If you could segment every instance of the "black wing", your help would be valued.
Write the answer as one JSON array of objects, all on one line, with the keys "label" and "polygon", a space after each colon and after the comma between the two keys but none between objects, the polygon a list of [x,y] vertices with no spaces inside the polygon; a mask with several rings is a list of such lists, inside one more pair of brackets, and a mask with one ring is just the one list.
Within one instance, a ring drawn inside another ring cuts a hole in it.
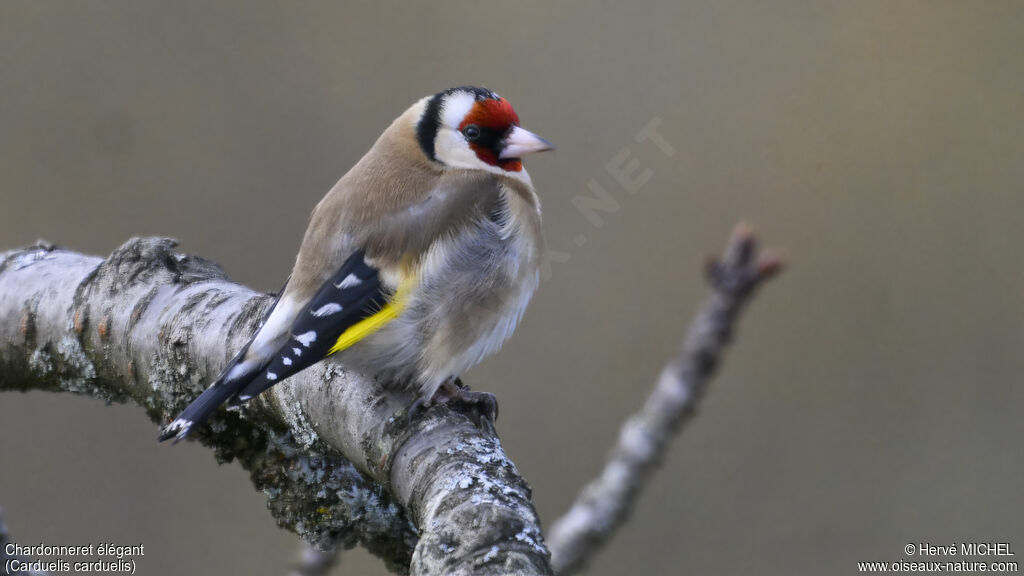
[{"label": "black wing", "polygon": [[290,338],[252,379],[231,398],[230,405],[236,406],[249,400],[280,381],[312,365],[325,358],[340,336],[349,328],[380,310],[386,304],[388,295],[382,287],[378,271],[366,263],[363,252],[359,251],[352,255],[330,281],[324,284],[299,315],[292,326]]},{"label": "black wing", "polygon": [[388,295],[382,286],[378,271],[366,263],[364,252],[356,251],[330,280],[324,284],[295,320],[288,341],[258,369],[230,380],[225,377],[245,355],[248,345],[230,362],[217,380],[189,405],[158,437],[162,441],[176,436],[176,442],[185,437],[193,426],[203,422],[226,400],[233,406],[241,404],[282,380],[310,366],[326,357],[337,340],[348,328],[378,311],[387,301]]}]

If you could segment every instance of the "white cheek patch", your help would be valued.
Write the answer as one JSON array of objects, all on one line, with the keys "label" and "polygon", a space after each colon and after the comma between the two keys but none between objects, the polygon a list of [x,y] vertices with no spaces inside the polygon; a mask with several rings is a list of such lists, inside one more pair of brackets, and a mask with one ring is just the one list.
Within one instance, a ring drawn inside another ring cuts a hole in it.
[{"label": "white cheek patch", "polygon": [[476,155],[458,129],[463,120],[473,108],[476,102],[475,97],[469,93],[453,93],[447,97],[440,114],[438,131],[435,137],[435,157],[448,166],[464,168],[479,168],[486,166]]},{"label": "white cheek patch", "polygon": [[435,140],[435,156],[443,163],[450,167],[473,169],[485,169],[490,167],[480,160],[462,135],[456,129],[441,127]]}]

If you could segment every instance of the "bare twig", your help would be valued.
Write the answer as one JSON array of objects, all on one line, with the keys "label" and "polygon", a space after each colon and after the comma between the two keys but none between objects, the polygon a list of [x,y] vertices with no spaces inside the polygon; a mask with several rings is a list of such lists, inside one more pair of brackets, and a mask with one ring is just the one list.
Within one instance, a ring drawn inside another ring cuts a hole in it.
[{"label": "bare twig", "polygon": [[[410,422],[405,413],[412,397],[327,361],[279,384],[238,413],[219,413],[193,435],[223,460],[237,459],[251,474],[255,485],[268,495],[271,511],[282,526],[295,531],[319,549],[337,549],[359,541],[396,571],[417,574],[490,574],[547,575],[553,572],[526,484],[504,452],[488,420],[438,404]],[[110,401],[132,401],[144,407],[155,422],[165,424],[194,397],[256,329],[271,299],[229,282],[216,264],[172,252],[171,239],[133,239],[104,260],[42,245],[0,254],[0,390],[45,390],[84,394]],[[582,565],[624,519],[672,435],[691,415],[730,335],[738,312],[759,284],[780,268],[778,260],[759,256],[752,232],[741,227],[734,235],[723,259],[709,267],[714,293],[692,325],[680,355],[668,365],[642,411],[628,421],[602,475],[586,487],[570,511],[552,527],[553,563],[563,575]],[[308,574],[324,573],[334,555],[311,552],[302,566]]]},{"label": "bare twig", "polygon": [[555,573],[564,576],[580,568],[628,517],[638,495],[681,426],[691,419],[730,338],[739,312],[759,285],[781,269],[779,258],[759,254],[756,240],[748,226],[740,225],[733,234],[723,258],[708,265],[708,276],[714,292],[692,323],[678,355],[664,368],[658,381],[642,409],[623,425],[618,440],[601,475],[584,488],[569,511],[552,525],[548,537]]}]

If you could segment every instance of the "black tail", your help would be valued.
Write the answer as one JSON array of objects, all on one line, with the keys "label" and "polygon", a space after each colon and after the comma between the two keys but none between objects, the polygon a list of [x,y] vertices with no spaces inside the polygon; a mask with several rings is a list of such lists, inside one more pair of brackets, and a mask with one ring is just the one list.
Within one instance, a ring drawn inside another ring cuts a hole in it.
[{"label": "black tail", "polygon": [[[161,430],[158,440],[163,441],[175,437],[174,444],[184,439],[192,427],[203,422],[222,404],[244,387],[258,374],[258,370],[237,377],[227,382],[226,380],[232,369],[239,364],[246,355],[251,344],[256,335],[255,333],[246,345],[228,363],[215,382],[211,385],[179,414],[177,418]],[[267,320],[279,302],[285,288],[282,288],[273,304],[264,315],[263,322]]]},{"label": "black tail", "polygon": [[159,437],[160,442],[175,437],[175,443],[181,440],[188,434],[192,427],[203,422],[224,402],[246,384],[248,380],[244,380],[227,383],[219,380],[209,387],[198,397],[173,421],[162,430]]}]

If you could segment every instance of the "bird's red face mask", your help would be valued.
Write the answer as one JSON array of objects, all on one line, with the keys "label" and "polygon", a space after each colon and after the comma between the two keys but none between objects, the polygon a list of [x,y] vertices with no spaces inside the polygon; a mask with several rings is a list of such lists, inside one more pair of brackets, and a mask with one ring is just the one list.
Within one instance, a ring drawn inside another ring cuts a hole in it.
[{"label": "bird's red face mask", "polygon": [[555,148],[548,141],[519,127],[519,118],[512,106],[503,98],[478,100],[464,119],[459,128],[480,160],[487,164],[499,167],[506,171],[517,172],[522,170],[521,156]]},{"label": "bird's red face mask", "polygon": [[489,90],[475,87],[459,87],[440,93],[429,99],[417,126],[417,139],[428,158],[456,167],[495,169],[514,173],[523,171],[522,156],[555,148],[550,142],[520,127],[518,115],[508,101]]}]

